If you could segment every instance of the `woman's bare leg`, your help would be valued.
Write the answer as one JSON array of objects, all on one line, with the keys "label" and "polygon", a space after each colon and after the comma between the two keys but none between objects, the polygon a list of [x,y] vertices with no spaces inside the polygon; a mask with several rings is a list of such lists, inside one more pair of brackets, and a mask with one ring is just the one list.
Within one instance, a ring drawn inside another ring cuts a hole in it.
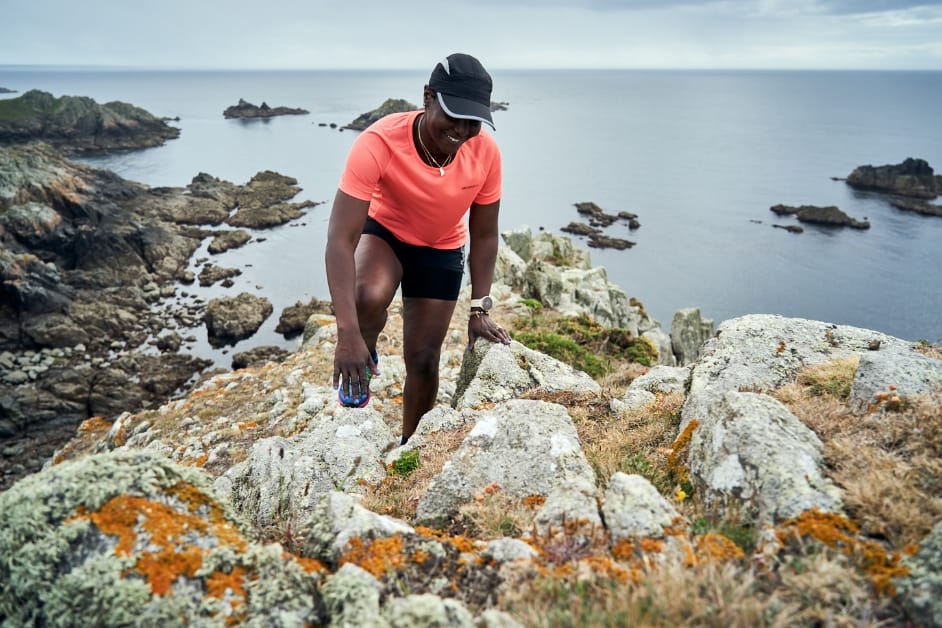
[{"label": "woman's bare leg", "polygon": [[406,376],[403,393],[403,437],[408,438],[413,434],[421,417],[434,406],[437,397],[439,384],[439,364],[442,344],[447,333],[456,303],[455,301],[419,298],[403,298],[403,354],[406,370]]},{"label": "woman's bare leg", "polygon": [[363,234],[355,251],[356,274],[357,278],[356,295],[357,315],[361,334],[369,349],[375,351],[378,336],[386,324],[388,307],[394,297],[402,276],[402,267],[388,243],[381,238],[370,234]]}]

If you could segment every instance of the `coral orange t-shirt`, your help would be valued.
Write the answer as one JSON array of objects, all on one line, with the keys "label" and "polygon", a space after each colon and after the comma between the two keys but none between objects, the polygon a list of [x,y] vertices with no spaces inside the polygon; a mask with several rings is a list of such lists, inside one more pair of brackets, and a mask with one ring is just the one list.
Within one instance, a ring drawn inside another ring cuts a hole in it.
[{"label": "coral orange t-shirt", "polygon": [[444,167],[445,173],[442,177],[439,170],[421,161],[412,138],[413,123],[422,111],[386,115],[371,125],[354,141],[339,186],[342,191],[356,198],[370,202],[369,215],[388,229],[400,240],[409,244],[444,249],[460,248],[468,238],[464,217],[472,203],[487,204],[498,201],[501,196],[501,158],[496,142],[484,129],[461,145],[453,161]]}]

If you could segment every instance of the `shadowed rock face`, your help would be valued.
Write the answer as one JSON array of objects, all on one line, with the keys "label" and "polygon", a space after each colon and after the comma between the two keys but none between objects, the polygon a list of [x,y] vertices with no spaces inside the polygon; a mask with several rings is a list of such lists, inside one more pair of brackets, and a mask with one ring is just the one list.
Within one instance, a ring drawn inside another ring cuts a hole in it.
[{"label": "shadowed rock face", "polygon": [[935,175],[932,167],[923,159],[908,158],[901,163],[893,165],[885,165],[876,167],[869,165],[859,166],[847,177],[846,183],[854,188],[886,192],[919,199],[933,199],[942,193],[942,176]]},{"label": "shadowed rock face", "polygon": [[130,104],[116,101],[101,105],[89,97],[65,96],[57,98],[47,92],[32,90],[19,97],[0,101],[0,145],[10,145],[38,141],[47,142],[66,152],[94,152],[142,148],[158,146],[179,136],[181,131],[145,110]]}]

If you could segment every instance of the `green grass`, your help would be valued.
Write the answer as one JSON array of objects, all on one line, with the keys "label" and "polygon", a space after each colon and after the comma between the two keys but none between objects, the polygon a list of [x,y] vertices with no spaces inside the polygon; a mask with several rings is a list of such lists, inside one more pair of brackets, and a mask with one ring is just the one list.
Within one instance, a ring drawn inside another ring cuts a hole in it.
[{"label": "green grass", "polygon": [[391,469],[394,474],[402,476],[407,476],[414,472],[420,465],[420,456],[417,450],[403,451],[398,459],[391,464]]},{"label": "green grass", "polygon": [[657,351],[649,341],[633,336],[627,329],[603,327],[584,314],[577,316],[559,316],[533,309],[529,316],[520,317],[514,322],[512,335],[515,340],[535,350],[551,356],[597,379],[612,372],[625,362],[632,362],[650,366],[656,362]]}]

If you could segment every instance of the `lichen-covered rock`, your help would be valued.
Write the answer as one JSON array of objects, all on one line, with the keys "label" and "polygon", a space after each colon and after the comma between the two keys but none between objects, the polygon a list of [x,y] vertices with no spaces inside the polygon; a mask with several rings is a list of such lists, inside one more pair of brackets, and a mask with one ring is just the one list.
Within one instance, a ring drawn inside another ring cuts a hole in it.
[{"label": "lichen-covered rock", "polygon": [[340,492],[331,492],[320,497],[306,526],[307,536],[305,555],[316,557],[332,563],[338,559],[352,538],[374,538],[391,536],[395,534],[414,534],[414,529],[406,523],[391,517],[377,514],[361,506],[354,496]]},{"label": "lichen-covered rock", "polygon": [[931,393],[942,388],[942,360],[935,359],[908,348],[901,350],[898,346],[861,353],[850,394],[850,404],[858,411],[866,411],[878,392],[889,392],[889,387],[893,386],[896,393],[902,397]]},{"label": "lichen-covered rock", "polygon": [[684,366],[694,363],[698,358],[700,350],[704,343],[713,336],[714,320],[703,318],[699,308],[685,308],[676,311],[672,320],[670,336],[672,347],[672,351],[676,357],[679,365]]},{"label": "lichen-covered rock", "polygon": [[432,481],[418,504],[416,519],[433,521],[448,516],[486,487],[496,483],[504,494],[520,498],[536,495],[546,496],[564,482],[584,479],[594,483],[594,474],[584,454],[571,418],[562,406],[540,401],[512,400],[495,406],[490,410],[482,412],[476,424],[450,461]]},{"label": "lichen-covered rock", "polygon": [[413,628],[421,626],[427,628],[472,628],[474,624],[474,618],[470,613],[460,602],[450,599],[445,599],[430,594],[408,595],[403,598],[395,598],[389,601],[384,609],[384,615],[392,628]]},{"label": "lichen-covered rock", "polygon": [[650,482],[641,476],[617,472],[611,477],[602,506],[602,512],[613,543],[625,539],[645,537],[659,538],[664,536],[664,528],[674,525],[681,516]]},{"label": "lichen-covered rock", "polygon": [[527,390],[537,388],[550,392],[597,393],[600,389],[600,385],[583,372],[542,353],[533,350],[513,340],[510,345],[499,345],[479,338],[472,351],[465,352],[452,405],[457,409],[474,408],[486,402],[499,402],[515,398]]},{"label": "lichen-covered rock", "polygon": [[683,425],[696,418],[703,425],[714,403],[722,403],[726,392],[740,390],[770,392],[792,381],[802,368],[868,352],[872,343],[879,342],[882,350],[910,350],[913,344],[875,331],[809,320],[771,315],[755,314],[724,321],[719,327],[715,336],[703,346],[700,357],[693,370],[687,397],[682,412]]},{"label": "lichen-covered rock", "polygon": [[481,553],[482,557],[499,564],[522,559],[526,560],[536,558],[540,555],[530,544],[518,539],[504,537],[488,542],[486,547]]},{"label": "lichen-covered rock", "polygon": [[539,533],[546,534],[575,532],[578,528],[600,528],[602,524],[598,506],[598,499],[595,482],[584,476],[581,476],[559,482],[548,494],[544,503],[533,519]]},{"label": "lichen-covered rock", "polygon": [[225,502],[217,501],[205,474],[144,452],[117,452],[86,457],[75,462],[58,465],[24,479],[0,496],[0,508],[4,521],[0,534],[0,613],[8,625],[57,625],[65,619],[72,625],[178,625],[182,618],[214,626],[242,622],[261,625],[299,625],[322,620],[317,613],[319,571],[309,573],[277,545],[262,547],[250,542],[237,515]]},{"label": "lichen-covered rock", "polygon": [[324,414],[306,431],[292,438],[272,437],[257,441],[247,459],[229,470],[217,480],[217,488],[229,496],[238,509],[260,526],[267,526],[278,518],[303,523],[321,496],[336,490],[355,491],[368,484],[378,482],[387,476],[382,461],[382,452],[393,440],[393,435],[381,416],[371,409],[355,409],[339,408],[332,414]]},{"label": "lichen-covered rock", "polygon": [[723,403],[712,407],[713,414],[700,428],[693,430],[688,460],[689,472],[705,502],[717,504],[720,509],[734,502],[744,518],[769,523],[797,516],[804,511],[814,508],[824,512],[836,512],[841,510],[840,492],[825,476],[821,464],[821,443],[817,436],[781,403],[767,394],[726,392]]},{"label": "lichen-covered rock", "polygon": [[942,626],[942,522],[940,522],[920,544],[917,553],[903,560],[903,564],[909,571],[908,575],[893,582],[911,618],[919,626]]},{"label": "lichen-covered rock", "polygon": [[381,615],[380,607],[381,584],[367,571],[351,563],[347,563],[326,579],[321,591],[323,601],[331,626],[353,628],[386,628],[390,623]]},{"label": "lichen-covered rock", "polygon": [[667,394],[678,393],[684,393],[691,376],[691,368],[666,366],[661,365],[652,368],[646,373],[634,379],[629,385],[628,390],[643,390],[652,393],[663,393]]}]

